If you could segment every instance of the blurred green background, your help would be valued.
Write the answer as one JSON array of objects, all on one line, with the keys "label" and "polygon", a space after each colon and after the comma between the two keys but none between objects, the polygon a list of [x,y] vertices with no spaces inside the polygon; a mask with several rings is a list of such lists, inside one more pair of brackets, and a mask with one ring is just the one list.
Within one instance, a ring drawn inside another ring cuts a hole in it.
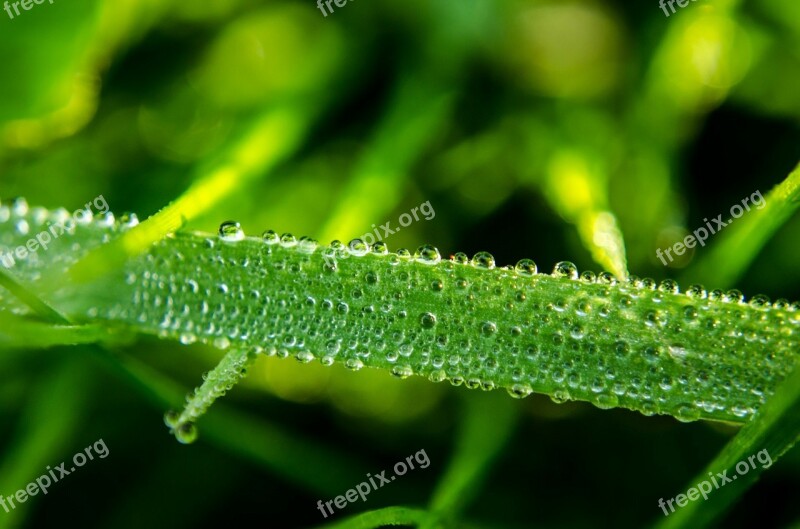
[{"label": "blurred green background", "polygon": [[[77,209],[101,193],[117,215],[130,210],[145,218],[176,198],[198,178],[227,166],[237,189],[185,228],[213,232],[223,220],[237,219],[250,236],[267,229],[346,242],[428,201],[437,214],[385,238],[391,250],[433,243],[445,254],[489,250],[501,265],[529,256],[548,272],[556,261],[573,260],[581,270],[611,268],[614,259],[592,248],[590,226],[604,218],[624,235],[628,269],[638,276],[681,278],[702,247],[664,268],[654,255],[759,189],[764,195],[790,172],[800,157],[800,5],[794,0],[692,2],[667,18],[656,2],[492,0],[353,0],[324,16],[312,1],[54,0],[10,18],[0,11],[0,201],[23,195],[31,205]],[[356,485],[366,471],[374,474],[424,447],[432,462],[335,515],[345,515],[389,505],[425,506],[452,453],[465,399],[494,399],[497,406],[517,408],[522,418],[462,518],[479,527],[518,528],[645,527],[662,515],[656,501],[685,491],[689,481],[736,431],[730,427],[597,409],[582,403],[555,404],[537,395],[521,401],[413,379],[400,381],[383,372],[353,372],[273,358],[261,359],[244,382],[218,406],[247,416],[231,424],[228,437],[203,435],[192,447],[178,445],[161,422],[164,409],[110,363],[81,346],[40,351],[4,351],[0,363],[0,494],[7,495],[102,437],[111,455],[92,463],[9,514],[0,511],[0,527],[181,528],[243,525],[253,516],[264,527],[309,527],[324,521],[316,506]],[[800,517],[800,455],[793,450],[721,522],[726,527],[788,527]],[[779,230],[736,285],[746,294],[800,299],[800,219],[796,216]],[[220,356],[217,350],[141,338],[117,350],[190,390]],[[281,115],[288,128],[257,132],[264,118]],[[320,455],[342,462],[320,466]]]}]

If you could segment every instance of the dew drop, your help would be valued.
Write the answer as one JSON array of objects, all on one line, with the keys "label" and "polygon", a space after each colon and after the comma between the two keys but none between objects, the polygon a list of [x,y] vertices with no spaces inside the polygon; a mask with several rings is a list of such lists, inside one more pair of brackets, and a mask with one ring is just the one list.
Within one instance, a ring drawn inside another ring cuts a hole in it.
[{"label": "dew drop", "polygon": [[461,252],[457,252],[451,258],[454,263],[459,264],[467,264],[470,262],[469,258],[465,253]]},{"label": "dew drop", "polygon": [[316,250],[318,246],[318,242],[314,239],[308,236],[304,236],[299,239],[298,244],[298,250],[303,253],[308,254],[312,254]]},{"label": "dew drop", "polygon": [[520,259],[515,266],[515,270],[518,275],[529,277],[535,275],[537,272],[537,265],[533,260],[529,259]]},{"label": "dew drop", "polygon": [[595,406],[601,409],[610,409],[618,406],[619,402],[619,398],[615,394],[611,393],[601,393],[596,396],[593,402]]},{"label": "dew drop", "polygon": [[267,230],[262,233],[262,238],[265,243],[269,245],[274,245],[280,243],[280,237],[275,231],[271,230]]},{"label": "dew drop", "polygon": [[220,239],[227,242],[236,242],[244,239],[245,235],[239,223],[235,221],[226,221],[220,225],[218,234]]},{"label": "dew drop", "polygon": [[423,328],[427,329],[431,329],[436,325],[437,321],[436,317],[433,313],[427,312],[421,315],[420,321]]},{"label": "dew drop", "polygon": [[665,293],[677,294],[679,291],[679,287],[676,281],[669,279],[664,279],[659,285],[658,290]]},{"label": "dew drop", "polygon": [[701,411],[696,407],[692,405],[688,404],[681,404],[675,411],[675,416],[679,421],[684,422],[690,422],[700,419]]},{"label": "dew drop", "polygon": [[557,263],[554,267],[552,275],[556,277],[567,277],[574,280],[578,278],[578,271],[576,266],[572,262],[566,261],[562,261]]},{"label": "dew drop", "polygon": [[707,293],[703,286],[698,284],[695,284],[690,286],[686,292],[687,296],[695,298],[704,299],[707,297]]},{"label": "dew drop", "polygon": [[351,370],[356,371],[361,369],[365,366],[361,360],[353,358],[348,358],[345,363],[345,367]]},{"label": "dew drop", "polygon": [[770,305],[770,299],[766,296],[762,294],[757,295],[752,297],[749,302],[750,306],[757,308],[768,308]]},{"label": "dew drop", "polygon": [[428,379],[432,382],[436,382],[436,383],[444,381],[446,377],[446,373],[442,370],[438,369],[433,371],[428,375]]},{"label": "dew drop", "polygon": [[511,397],[521,399],[526,397],[530,395],[533,391],[531,387],[526,384],[514,384],[508,388],[508,392]]},{"label": "dew drop", "polygon": [[488,321],[483,323],[481,327],[481,331],[484,336],[490,336],[494,335],[497,331],[497,327],[495,323],[490,321]]},{"label": "dew drop", "polygon": [[407,378],[414,374],[413,370],[410,366],[406,365],[394,365],[391,371],[392,375],[398,378],[403,379]]},{"label": "dew drop", "polygon": [[383,242],[377,242],[371,246],[371,252],[376,255],[388,255],[388,246]]},{"label": "dew drop", "polygon": [[470,263],[475,267],[481,269],[491,269],[495,268],[495,261],[493,256],[488,252],[483,251],[475,254]]},{"label": "dew drop", "polygon": [[315,358],[314,354],[309,351],[299,351],[295,356],[296,360],[302,363],[308,363],[314,360]]},{"label": "dew drop", "polygon": [[363,240],[357,238],[352,240],[348,243],[348,247],[350,254],[356,257],[361,257],[365,255],[369,252],[370,248]]},{"label": "dew drop", "polygon": [[190,444],[196,441],[198,434],[197,429],[194,423],[187,422],[180,425],[174,432],[177,440],[183,444]]},{"label": "dew drop", "polygon": [[437,248],[431,245],[425,245],[419,247],[414,255],[415,261],[423,264],[434,265],[441,261],[441,257]]},{"label": "dew drop", "polygon": [[296,246],[298,242],[295,236],[290,233],[283,233],[280,238],[280,245],[285,248],[290,248]]}]

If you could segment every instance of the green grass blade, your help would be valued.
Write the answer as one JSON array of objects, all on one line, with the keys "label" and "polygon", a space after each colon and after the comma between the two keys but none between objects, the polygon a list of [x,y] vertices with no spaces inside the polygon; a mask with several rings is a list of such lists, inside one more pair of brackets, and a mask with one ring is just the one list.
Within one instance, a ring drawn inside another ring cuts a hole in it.
[{"label": "green grass blade", "polygon": [[[735,501],[755,483],[761,474],[796,444],[800,437],[800,362],[792,374],[783,381],[774,394],[759,410],[756,414],[726,446],[716,458],[693,481],[694,486],[709,479],[709,473],[715,474],[727,471],[727,477],[736,476],[736,480],[712,491],[705,502],[701,498],[682,507],[656,524],[656,529],[700,529],[709,526],[720,515],[733,505]],[[742,474],[733,469],[742,462],[750,469]],[[758,465],[754,459],[750,464],[747,459],[759,454]],[[767,450],[761,462],[761,450]]]},{"label": "green grass blade", "polygon": [[28,318],[0,311],[0,350],[17,349],[49,348],[54,346],[93,343],[113,338],[115,334],[113,329],[102,325],[56,325],[33,320]]},{"label": "green grass blade", "polygon": [[783,182],[774,188],[765,198],[766,205],[761,209],[753,209],[716,237],[710,249],[703,253],[693,266],[687,269],[684,281],[711,285],[715,288],[728,288],[739,280],[763,247],[772,236],[794,213],[800,205],[800,164]]},{"label": "green grass blade", "polygon": [[418,257],[316,248],[310,241],[229,240],[179,234],[156,245],[147,255],[131,262],[120,274],[91,290],[65,291],[58,303],[71,314],[91,314],[148,333],[189,342],[198,340],[211,344],[248,348],[305,362],[340,363],[354,370],[365,366],[385,369],[402,378],[414,374],[485,389],[504,387],[517,397],[536,391],[561,399],[585,400],[604,408],[620,406],[648,413],[665,413],[687,421],[702,418],[739,422],[746,420],[791,368],[797,356],[797,330],[800,314],[794,307],[741,302],[736,292],[726,296],[696,291],[677,293],[672,282],[658,288],[646,282],[617,283],[609,276],[579,278],[572,265],[560,264],[554,275],[530,274],[527,261],[515,269],[490,268],[488,256],[481,255],[472,263],[440,261],[434,248],[424,248]]},{"label": "green grass blade", "polygon": [[182,413],[168,412],[165,417],[165,421],[180,442],[189,444],[194,441],[196,437],[195,421],[206,412],[211,405],[235,385],[246,373],[247,368],[255,359],[255,354],[248,354],[246,350],[234,349],[225,355],[219,363],[205,378],[202,385],[187,399],[187,403]]},{"label": "green grass blade", "polygon": [[[496,268],[490,254],[480,253],[470,262],[465,255],[442,261],[435,247],[422,247],[416,256],[386,253],[385,247],[321,247],[311,240],[269,235],[264,239],[245,238],[243,233],[226,229],[223,235],[177,234],[154,245],[147,254],[128,261],[120,270],[89,285],[64,285],[48,301],[65,315],[92,322],[105,321],[141,332],[190,343],[196,341],[328,364],[338,362],[350,368],[376,367],[402,378],[413,375],[486,389],[502,387],[520,398],[535,390],[559,400],[584,400],[603,408],[619,407],[674,416],[682,420],[709,419],[744,423],[787,375],[797,357],[799,314],[797,305],[771,304],[758,297],[745,304],[740,292],[708,292],[693,289],[681,294],[673,282],[656,283],[633,278],[621,284],[608,274],[578,274],[573,264],[560,263],[551,275],[535,273],[533,263],[524,259],[516,268]],[[77,230],[87,245],[97,244],[114,229],[97,230],[88,225]],[[27,263],[20,263],[20,277],[34,276]],[[69,254],[61,254],[58,266],[68,266]],[[0,223],[0,237],[9,225]]]},{"label": "green grass blade", "polygon": [[386,526],[415,526],[423,521],[427,515],[427,512],[423,510],[404,507],[388,507],[371,511],[356,515],[341,521],[321,526],[317,529],[374,529]]},{"label": "green grass blade", "polygon": [[[55,366],[53,372],[45,374],[22,414],[18,430],[0,465],[0,494],[10,496],[16,491],[25,488],[27,484],[46,473],[48,464],[54,467],[62,462],[71,439],[75,434],[84,404],[86,383],[85,368],[72,359],[60,365]],[[0,529],[19,527],[32,503],[44,499],[38,495],[8,512],[0,512]]]},{"label": "green grass blade", "polygon": [[566,150],[557,154],[551,162],[548,170],[545,188],[545,195],[553,208],[566,220],[576,226],[582,242],[597,263],[620,279],[625,279],[628,274],[626,252],[623,237],[616,218],[608,208],[607,201],[606,178],[598,168],[594,167],[583,153]]},{"label": "green grass blade", "polygon": [[[329,497],[340,494],[342,481],[354,483],[360,482],[369,469],[358,458],[335,449],[324,443],[304,438],[261,417],[255,417],[220,406],[208,413],[202,425],[203,438],[221,448],[253,462],[304,489]],[[113,371],[137,386],[153,405],[161,408],[173,406],[181,402],[185,391],[180,385],[130,356],[113,357],[98,349],[99,358]],[[309,474],[307,468],[327,468],[325,473]]]},{"label": "green grass blade", "polygon": [[60,324],[68,324],[69,322],[60,314],[54,309],[28,289],[21,283],[13,278],[10,274],[0,269],[0,285],[42,318],[47,321]]},{"label": "green grass blade", "polygon": [[477,490],[494,459],[500,452],[511,435],[517,418],[516,409],[510,402],[486,397],[471,395],[467,400],[464,422],[457,438],[458,445],[445,473],[441,478],[431,500],[429,510],[431,517],[420,525],[420,529],[433,529],[444,523],[449,525],[455,522],[461,511],[477,494]]},{"label": "green grass blade", "polygon": [[[215,205],[236,191],[246,186],[247,182],[262,175],[285,158],[298,147],[305,134],[314,113],[308,108],[291,107],[270,110],[255,118],[243,134],[215,164],[205,169],[201,177],[175,201],[110,244],[98,248],[73,266],[67,277],[70,281],[82,283],[120,267],[127,259],[144,251],[152,244],[208,211]],[[62,283],[65,278],[59,278],[54,284]]]},{"label": "green grass blade", "polygon": [[441,132],[452,108],[454,96],[443,92],[436,84],[418,81],[410,76],[401,83],[389,104],[388,112],[376,131],[371,144],[367,146],[352,175],[342,191],[338,204],[321,231],[320,240],[349,239],[370,231],[363,221],[370,219],[374,221],[383,220],[400,199],[408,172],[437,134]]}]

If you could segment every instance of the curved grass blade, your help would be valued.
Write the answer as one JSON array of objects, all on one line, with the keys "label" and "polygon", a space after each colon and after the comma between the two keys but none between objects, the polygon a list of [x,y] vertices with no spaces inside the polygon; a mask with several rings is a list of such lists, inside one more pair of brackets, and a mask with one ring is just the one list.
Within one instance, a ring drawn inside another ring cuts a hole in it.
[{"label": "curved grass blade", "polygon": [[440,479],[429,506],[430,517],[420,525],[420,529],[434,529],[442,523],[452,524],[457,518],[460,512],[474,497],[490,465],[500,452],[512,434],[517,418],[517,409],[508,402],[489,398],[479,398],[471,394],[467,400],[464,420],[457,438],[457,447],[447,470]]},{"label": "curved grass blade", "polygon": [[712,284],[720,288],[727,288],[740,278],[770,238],[794,213],[800,205],[800,165],[798,165],[783,182],[770,191],[765,198],[766,205],[761,209],[751,210],[745,217],[740,219],[717,237],[712,246],[686,273],[684,280],[706,284]]},{"label": "curved grass blade", "polygon": [[623,237],[616,218],[609,210],[607,204],[606,181],[596,168],[590,168],[588,160],[581,153],[564,151],[557,154],[551,162],[546,180],[545,195],[552,206],[569,222],[576,226],[583,245],[589,250],[594,260],[622,281],[628,276],[626,253]]},{"label": "curved grass blade", "polygon": [[[78,283],[86,282],[122,266],[125,260],[146,250],[152,243],[177,230],[188,222],[207,212],[216,204],[236,190],[241,188],[250,180],[262,175],[298,147],[305,134],[314,113],[309,107],[271,109],[253,120],[249,127],[216,164],[207,169],[200,178],[175,201],[110,244],[98,248],[73,266],[66,279]],[[66,278],[58,278],[54,284],[60,284]]]},{"label": "curved grass blade", "polygon": [[[690,502],[655,525],[656,529],[701,529],[709,526],[758,480],[763,471],[770,467],[800,440],[800,362],[791,374],[783,381],[774,394],[758,411],[755,415],[725,447],[717,457],[695,479],[693,486],[703,481],[709,482],[709,477],[726,471],[736,479],[711,492],[708,500]],[[750,469],[741,474],[738,469],[742,462]],[[758,453],[758,464],[747,459],[752,458]],[[762,453],[766,456],[762,462]]]},{"label": "curved grass blade", "polygon": [[[340,493],[342,481],[357,483],[368,472],[368,466],[349,454],[332,449],[329,445],[305,438],[278,425],[270,423],[262,417],[257,418],[221,406],[213,410],[204,417],[203,430],[204,438],[219,447],[251,461],[301,487],[329,498]],[[142,393],[156,406],[160,408],[174,406],[181,401],[184,390],[172,380],[135,359],[128,356],[112,357],[104,352],[98,351],[100,359],[116,373],[135,384]],[[316,474],[305,472],[309,468],[327,468],[327,472]]]},{"label": "curved grass blade", "polygon": [[185,444],[193,442],[197,435],[194,422],[208,410],[215,400],[222,396],[236,384],[246,373],[247,368],[255,361],[256,355],[245,350],[233,349],[225,355],[219,363],[205,378],[203,383],[188,400],[182,413],[168,412],[165,417],[165,421],[178,440]]},{"label": "curved grass blade", "polygon": [[[19,490],[45,472],[47,466],[56,464],[76,430],[85,398],[84,390],[87,386],[85,367],[71,359],[54,367],[53,372],[45,375],[23,411],[18,431],[6,452],[4,460],[0,464],[0,490],[5,492]],[[20,527],[31,503],[24,503],[9,512],[0,512],[0,529]]]},{"label": "curved grass blade", "polygon": [[387,507],[355,515],[342,521],[321,526],[317,529],[374,529],[386,526],[415,526],[423,521],[427,517],[427,512],[423,510],[404,507]]}]

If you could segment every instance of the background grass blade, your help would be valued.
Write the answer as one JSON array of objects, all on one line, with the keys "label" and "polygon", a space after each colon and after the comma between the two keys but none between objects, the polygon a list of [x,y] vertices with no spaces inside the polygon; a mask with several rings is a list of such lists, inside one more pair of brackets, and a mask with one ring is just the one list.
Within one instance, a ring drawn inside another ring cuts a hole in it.
[{"label": "background grass blade", "polygon": [[738,281],[770,238],[794,213],[800,205],[800,164],[786,179],[772,190],[765,198],[766,205],[761,209],[752,210],[716,237],[710,248],[686,272],[684,281],[709,285],[713,288],[728,288]]},{"label": "background grass blade", "polygon": [[[709,479],[709,473],[717,474],[727,470],[729,477],[736,476],[735,480],[711,492],[708,500],[690,502],[656,524],[656,529],[699,529],[710,526],[720,515],[733,506],[737,499],[755,483],[763,472],[773,464],[800,440],[800,362],[791,374],[783,381],[774,394],[759,410],[756,414],[726,446],[722,451],[693,481],[692,486]],[[758,460],[754,468],[746,461],[765,449],[771,462]],[[739,462],[744,462],[751,468],[746,473],[739,475],[734,469]]]},{"label": "background grass blade", "polygon": [[438,527],[455,527],[454,523],[460,516],[462,509],[474,499],[485,476],[494,460],[499,454],[511,436],[517,419],[517,408],[498,398],[480,398],[484,396],[468,395],[465,401],[463,422],[456,438],[457,445],[447,469],[441,478],[432,497],[429,508],[430,517],[420,525],[420,529],[434,529]]},{"label": "background grass blade", "polygon": [[404,507],[386,507],[388,508],[379,509],[362,513],[341,521],[321,526],[318,529],[374,529],[386,526],[415,526],[423,521],[427,517],[427,512],[423,510]]}]

